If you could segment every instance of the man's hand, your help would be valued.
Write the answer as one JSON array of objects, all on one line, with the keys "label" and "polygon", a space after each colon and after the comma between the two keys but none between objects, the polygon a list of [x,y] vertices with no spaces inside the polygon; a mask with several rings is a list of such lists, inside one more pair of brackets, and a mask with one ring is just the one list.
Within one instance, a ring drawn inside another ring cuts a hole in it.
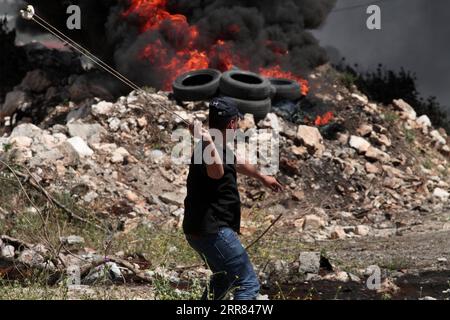
[{"label": "man's hand", "polygon": [[201,122],[197,120],[195,121],[189,125],[189,129],[191,133],[194,137],[195,138],[201,139],[206,142],[211,143],[213,142],[213,140],[209,132],[209,130],[203,127]]},{"label": "man's hand", "polygon": [[261,176],[261,181],[264,185],[266,187],[270,189],[275,192],[281,192],[284,188],[278,181],[276,178],[269,176]]}]

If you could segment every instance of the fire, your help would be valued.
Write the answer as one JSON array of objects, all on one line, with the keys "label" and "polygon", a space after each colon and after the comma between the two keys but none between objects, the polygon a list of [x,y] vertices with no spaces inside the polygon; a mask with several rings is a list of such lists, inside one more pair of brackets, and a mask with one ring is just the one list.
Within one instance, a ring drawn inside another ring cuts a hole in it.
[{"label": "fire", "polygon": [[[250,59],[237,55],[233,49],[233,42],[219,39],[209,48],[201,48],[198,42],[200,32],[197,26],[189,24],[186,17],[180,14],[171,14],[167,9],[167,0],[131,0],[131,5],[122,15],[123,19],[136,14],[141,21],[140,32],[158,32],[161,36],[156,40],[148,44],[140,54],[139,57],[148,61],[153,65],[157,66],[161,70],[162,84],[163,90],[169,90],[173,81],[179,75],[186,72],[211,67],[225,71],[230,69],[234,66],[244,69],[250,69]],[[262,75],[268,77],[274,77],[291,79],[297,81],[300,85],[302,94],[306,95],[309,89],[307,81],[291,72],[283,71],[279,65],[271,67],[262,67],[257,70]],[[286,50],[278,48],[269,40],[267,46],[274,49],[274,53],[278,56],[284,56],[290,53]],[[230,34],[240,33],[239,25],[231,24],[226,28]]]},{"label": "fire", "polygon": [[315,121],[314,124],[317,126],[323,126],[328,124],[334,117],[333,113],[331,112],[327,112],[322,116],[318,116]]},{"label": "fire", "polygon": [[259,73],[264,76],[267,77],[285,78],[297,81],[300,85],[300,88],[302,95],[307,95],[309,91],[309,89],[308,82],[300,77],[295,75],[291,72],[281,70],[280,66],[274,66],[276,67],[266,68],[260,68]]}]

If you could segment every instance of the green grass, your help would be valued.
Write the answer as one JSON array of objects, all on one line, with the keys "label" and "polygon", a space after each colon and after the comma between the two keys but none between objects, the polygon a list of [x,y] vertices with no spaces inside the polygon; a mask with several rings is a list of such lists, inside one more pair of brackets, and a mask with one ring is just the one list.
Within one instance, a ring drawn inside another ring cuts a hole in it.
[{"label": "green grass", "polygon": [[399,119],[399,117],[397,113],[390,111],[388,111],[383,114],[385,121],[386,121],[391,124],[392,124],[396,123]]},{"label": "green grass", "polygon": [[414,130],[412,129],[408,129],[404,128],[404,132],[406,141],[410,144],[412,144],[416,139],[416,135]]},{"label": "green grass", "polygon": [[434,166],[432,161],[428,158],[426,158],[423,162],[423,166],[424,168],[429,170],[433,168],[433,166]]},{"label": "green grass", "polygon": [[352,89],[350,88],[354,85],[357,78],[355,75],[349,72],[345,72],[340,75],[340,82],[348,89]]}]

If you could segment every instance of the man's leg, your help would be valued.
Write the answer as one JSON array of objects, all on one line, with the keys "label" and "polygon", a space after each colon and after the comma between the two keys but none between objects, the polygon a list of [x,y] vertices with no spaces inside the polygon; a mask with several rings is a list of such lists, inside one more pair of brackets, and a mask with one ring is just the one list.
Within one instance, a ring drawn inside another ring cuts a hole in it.
[{"label": "man's leg", "polygon": [[223,257],[223,264],[221,267],[226,273],[230,285],[230,289],[234,289],[234,300],[255,300],[259,292],[260,286],[258,279],[248,255],[241,243],[236,233],[231,228],[222,228],[219,233],[220,240],[216,244],[216,248]]},{"label": "man's leg", "polygon": [[[222,299],[227,292],[235,289],[234,299],[239,300],[248,300],[255,299],[258,294],[260,287],[258,279],[249,258],[236,233],[231,228],[222,228],[217,235],[206,237],[200,240],[188,240],[190,244],[203,258],[213,273],[210,283],[209,292],[213,293],[213,299]],[[207,293],[205,290],[204,297]]]},{"label": "man's leg", "polygon": [[210,236],[205,236],[204,238],[195,240],[187,238],[190,245],[201,257],[213,273],[209,283],[205,289],[203,294],[200,300],[206,300],[211,299],[218,300],[223,299],[227,292],[229,291],[230,287],[226,273],[223,269],[223,264],[224,264],[222,255],[219,253],[215,244],[219,241],[218,235],[214,235]]}]

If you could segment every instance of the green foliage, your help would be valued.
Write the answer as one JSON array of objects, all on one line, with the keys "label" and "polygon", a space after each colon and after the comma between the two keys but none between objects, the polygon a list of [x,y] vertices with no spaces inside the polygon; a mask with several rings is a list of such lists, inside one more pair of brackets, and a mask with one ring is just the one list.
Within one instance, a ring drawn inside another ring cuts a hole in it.
[{"label": "green foliage", "polygon": [[367,72],[362,72],[358,71],[358,64],[353,67],[346,64],[345,59],[338,65],[334,67],[343,73],[344,83],[353,79],[353,83],[365,94],[372,100],[386,105],[391,103],[395,99],[403,99],[413,107],[419,116],[426,114],[435,126],[444,128],[448,132],[450,132],[450,123],[444,110],[446,108],[438,103],[436,97],[432,96],[424,99],[419,93],[417,89],[417,78],[415,74],[402,68],[399,71],[387,70],[380,63],[375,71]]},{"label": "green foliage", "polygon": [[349,72],[343,72],[341,75],[340,80],[343,85],[349,89],[354,85],[357,78],[353,73]]}]

